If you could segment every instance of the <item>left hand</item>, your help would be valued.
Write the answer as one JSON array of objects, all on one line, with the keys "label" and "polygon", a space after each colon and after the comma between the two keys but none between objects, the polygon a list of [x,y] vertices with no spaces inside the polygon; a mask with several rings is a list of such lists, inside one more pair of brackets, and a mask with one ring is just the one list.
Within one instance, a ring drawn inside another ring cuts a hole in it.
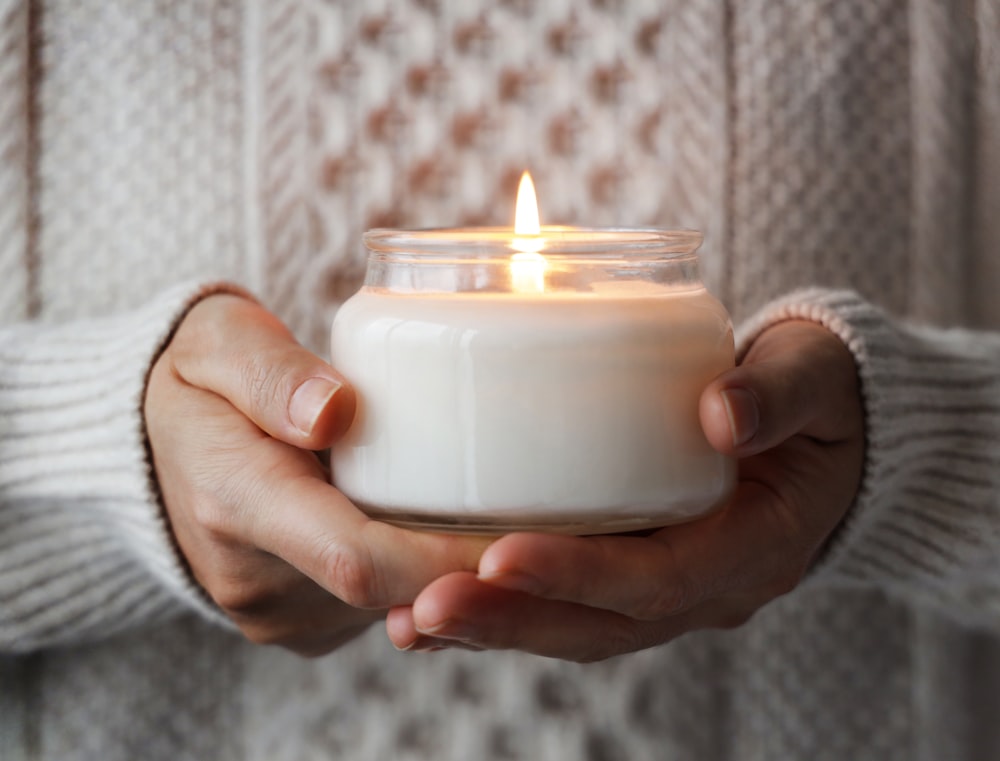
[{"label": "left hand", "polygon": [[183,561],[203,590],[252,643],[279,645],[307,657],[328,653],[383,617],[390,606],[411,602],[425,585],[445,573],[476,568],[486,539],[409,531],[370,519],[329,483],[329,475],[314,452],[332,444],[350,424],[355,411],[355,393],[331,366],[298,344],[285,326],[257,303],[235,295],[214,294],[191,307],[151,370],[144,402],[146,428],[166,518]]},{"label": "left hand", "polygon": [[580,537],[524,533],[511,534],[497,540],[483,553],[477,572],[455,572],[433,581],[410,606],[393,608],[385,624],[392,642],[401,649],[427,649],[450,646],[513,649],[577,661],[593,661],[663,643],[694,629],[738,627],[771,600],[796,587],[852,503],[860,483],[864,456],[864,422],[856,368],[852,355],[837,337],[815,323],[794,321],[777,324],[758,336],[740,366],[714,380],[701,396],[700,413],[705,436],[718,451],[740,457],[737,491],[724,509],[695,522],[663,528],[645,536]]}]

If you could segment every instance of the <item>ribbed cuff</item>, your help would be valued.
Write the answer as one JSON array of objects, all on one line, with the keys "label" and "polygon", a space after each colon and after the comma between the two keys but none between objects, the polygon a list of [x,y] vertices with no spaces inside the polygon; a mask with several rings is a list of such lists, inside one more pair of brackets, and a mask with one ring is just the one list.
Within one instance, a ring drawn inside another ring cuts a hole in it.
[{"label": "ribbed cuff", "polygon": [[146,380],[151,366],[192,304],[215,292],[244,292],[228,284],[188,284],[174,288],[136,311],[107,318],[60,325],[20,325],[0,331],[0,600],[0,650],[23,651],[64,643],[101,638],[123,630],[159,621],[186,609],[228,624],[191,578],[179,556],[159,502],[146,439],[142,407]]},{"label": "ribbed cuff", "polygon": [[1000,613],[1000,335],[961,330],[938,330],[899,323],[852,292],[810,290],[794,293],[766,307],[739,332],[743,351],[764,329],[784,320],[801,319],[818,322],[842,339],[857,361],[865,412],[866,454],[863,482],[854,504],[806,583],[876,586],[953,611],[963,618],[996,620]]}]

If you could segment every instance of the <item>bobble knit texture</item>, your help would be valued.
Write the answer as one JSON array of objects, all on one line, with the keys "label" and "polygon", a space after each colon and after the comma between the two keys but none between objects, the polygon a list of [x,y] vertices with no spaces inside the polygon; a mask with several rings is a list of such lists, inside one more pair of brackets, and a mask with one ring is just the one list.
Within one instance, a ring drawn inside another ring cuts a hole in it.
[{"label": "bobble knit texture", "polygon": [[[626,759],[984,759],[1000,757],[995,711],[1000,665],[1000,301],[1000,4],[995,0],[646,0],[531,3],[518,0],[189,0],[0,0],[0,498],[0,759],[29,759]],[[225,279],[251,289],[311,347],[323,354],[330,319],[364,272],[359,233],[373,225],[508,224],[517,176],[525,166],[535,173],[545,222],[696,227],[706,232],[702,275],[740,323],[744,344],[775,321],[799,317],[821,322],[843,339],[858,360],[869,436],[864,486],[857,503],[805,585],[733,632],[699,632],[663,647],[587,667],[507,653],[415,655],[394,652],[379,627],[327,658],[312,662],[244,643],[219,623],[176,557],[156,499],[140,416],[143,382],[158,351],[204,283]]]}]

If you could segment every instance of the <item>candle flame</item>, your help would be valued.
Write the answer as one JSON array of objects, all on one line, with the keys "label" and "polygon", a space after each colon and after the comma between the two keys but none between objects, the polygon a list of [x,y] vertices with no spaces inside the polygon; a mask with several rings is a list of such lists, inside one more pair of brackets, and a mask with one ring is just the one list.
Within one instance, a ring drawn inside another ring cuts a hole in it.
[{"label": "candle flame", "polygon": [[525,171],[522,175],[517,193],[513,247],[519,252],[512,255],[510,266],[513,291],[520,293],[542,293],[545,289],[545,271],[547,264],[545,258],[538,253],[543,247],[536,192],[529,172]]},{"label": "candle flame", "polygon": [[517,193],[515,217],[515,236],[540,236],[540,226],[536,192],[529,171],[524,171],[521,177]]}]

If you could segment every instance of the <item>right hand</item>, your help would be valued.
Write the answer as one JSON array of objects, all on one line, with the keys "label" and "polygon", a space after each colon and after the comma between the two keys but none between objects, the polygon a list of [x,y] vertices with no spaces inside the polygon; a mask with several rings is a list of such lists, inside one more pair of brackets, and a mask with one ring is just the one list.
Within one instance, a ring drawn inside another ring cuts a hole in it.
[{"label": "right hand", "polygon": [[248,299],[226,294],[207,297],[192,308],[151,370],[143,409],[156,472],[173,535],[195,579],[252,642],[281,645],[304,655],[323,655],[358,633],[394,606],[409,604],[426,584],[449,572],[475,569],[488,540],[412,532],[369,519],[329,483],[328,473],[313,450],[326,449],[351,423],[355,407],[354,392],[333,368],[299,345],[278,319]]}]

